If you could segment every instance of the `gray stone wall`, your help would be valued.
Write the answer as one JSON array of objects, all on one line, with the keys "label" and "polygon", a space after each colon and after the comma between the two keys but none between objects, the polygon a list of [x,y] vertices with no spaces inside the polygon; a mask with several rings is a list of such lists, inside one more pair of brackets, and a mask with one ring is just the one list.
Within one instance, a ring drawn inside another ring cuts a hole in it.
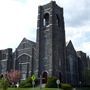
[{"label": "gray stone wall", "polygon": [[13,49],[10,48],[6,49],[0,50],[0,74],[2,74],[8,72],[13,69],[13,61],[12,54],[12,50]]},{"label": "gray stone wall", "polygon": [[67,54],[66,61],[66,73],[67,79],[67,83],[69,83],[73,85],[78,85],[79,83],[79,79],[78,66],[78,59],[77,54],[75,50],[71,41],[67,44],[66,49],[66,56]]},{"label": "gray stone wall", "polygon": [[29,76],[31,76],[33,72],[33,68],[35,68],[33,66],[34,62],[33,64],[34,60],[34,51],[33,47],[34,49],[36,45],[37,44],[25,38],[21,41],[21,42],[19,46],[17,48],[13,55],[14,57],[14,62],[15,64],[14,69],[19,70],[21,71],[22,75],[21,79],[25,79]]},{"label": "gray stone wall", "polygon": [[79,80],[83,86],[84,84],[85,86],[86,81],[85,74],[85,72],[88,68],[88,63],[86,55],[87,54],[81,51],[77,51],[78,60],[79,66],[78,70],[79,68]]}]

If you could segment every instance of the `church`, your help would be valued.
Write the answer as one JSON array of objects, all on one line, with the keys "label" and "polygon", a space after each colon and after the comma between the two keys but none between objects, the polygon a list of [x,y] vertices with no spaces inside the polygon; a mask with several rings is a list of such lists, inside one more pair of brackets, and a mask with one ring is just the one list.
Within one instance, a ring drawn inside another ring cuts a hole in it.
[{"label": "church", "polygon": [[63,8],[57,5],[55,1],[51,1],[51,2],[45,5],[39,6],[38,9],[37,29],[37,38],[36,42],[31,41],[25,38],[24,38],[16,49],[15,52],[12,52],[12,48],[4,49],[5,50],[0,50],[0,74],[2,74],[13,69],[14,70],[20,70],[21,74],[21,80],[25,80],[28,76],[30,76],[34,74],[38,77],[42,76],[42,77],[46,79],[45,82],[46,84],[48,76],[49,77],[53,77],[52,76],[59,78],[61,83],[69,83],[73,85],[79,85],[81,82],[84,86],[85,82],[86,84],[84,74],[85,69],[90,69],[90,58],[82,51],[76,51],[73,45],[71,40],[68,42],[66,42],[65,32],[64,17],[63,12]]}]

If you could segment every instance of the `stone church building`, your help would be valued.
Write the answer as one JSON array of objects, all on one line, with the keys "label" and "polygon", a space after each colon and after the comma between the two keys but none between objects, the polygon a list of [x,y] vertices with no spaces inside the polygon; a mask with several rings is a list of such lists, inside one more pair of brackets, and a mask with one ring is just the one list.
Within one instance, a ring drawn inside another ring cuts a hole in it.
[{"label": "stone church building", "polygon": [[70,41],[66,43],[65,34],[65,29],[63,12],[63,8],[58,6],[55,1],[51,1],[51,2],[45,5],[41,6],[39,6],[38,10],[37,29],[37,38],[36,42],[31,41],[25,38],[24,38],[16,49],[13,53],[11,48],[9,48],[4,50],[0,50],[0,72],[1,74],[11,70],[12,69],[16,70],[20,70],[21,74],[21,80],[25,80],[27,77],[33,75],[31,74],[35,74],[38,77],[42,76],[42,77],[47,79],[47,77],[54,76],[60,79],[60,81],[65,83],[69,83],[73,85],[79,85],[80,81],[83,84],[85,84],[85,78],[83,74],[84,70],[86,69],[90,69],[90,60],[88,56],[84,52],[75,50],[73,45],[71,41]]}]

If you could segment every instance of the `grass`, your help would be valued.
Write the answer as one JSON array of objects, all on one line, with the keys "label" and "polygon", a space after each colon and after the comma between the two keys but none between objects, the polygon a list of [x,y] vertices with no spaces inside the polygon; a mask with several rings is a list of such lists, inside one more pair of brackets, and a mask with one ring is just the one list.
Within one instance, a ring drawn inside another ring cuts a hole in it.
[{"label": "grass", "polygon": [[[43,89],[37,88],[32,89],[34,88],[9,88],[6,90],[58,90],[58,89],[59,88],[41,88]],[[89,88],[78,88],[75,90],[90,90],[90,86]],[[2,89],[0,88],[0,90],[4,90]],[[59,89],[60,90],[61,90],[63,89]]]},{"label": "grass", "polygon": [[90,90],[90,87],[83,87],[82,88],[78,88],[75,90]]},{"label": "grass", "polygon": [[[33,88],[35,89],[31,88],[9,88],[6,90],[59,90],[56,88],[41,88],[43,89],[37,88]],[[1,87],[0,90],[2,90]],[[60,90],[61,90],[61,89],[60,88]]]}]

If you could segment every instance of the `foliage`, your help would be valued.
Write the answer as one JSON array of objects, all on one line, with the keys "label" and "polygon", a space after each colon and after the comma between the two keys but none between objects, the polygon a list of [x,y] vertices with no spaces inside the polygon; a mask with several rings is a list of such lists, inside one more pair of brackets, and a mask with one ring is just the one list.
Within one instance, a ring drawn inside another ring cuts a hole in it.
[{"label": "foliage", "polygon": [[20,76],[20,71],[15,70],[11,70],[11,71],[7,73],[7,77],[8,81],[12,84],[17,84],[15,83],[19,82],[20,78],[21,74]]},{"label": "foliage", "polygon": [[[29,77],[25,80],[23,80],[21,81],[19,86],[22,88],[25,88],[32,87],[32,81],[31,77]],[[39,85],[38,84],[38,80],[36,78],[35,82],[35,86]]]},{"label": "foliage", "polygon": [[9,85],[9,83],[6,77],[3,77],[0,81],[0,87],[4,89],[2,90],[7,90]]},{"label": "foliage", "polygon": [[22,80],[20,83],[19,87],[24,88],[32,87],[32,86],[31,82],[27,82],[27,80]]},{"label": "foliage", "polygon": [[[32,88],[10,88],[7,90],[33,90]],[[56,88],[42,88],[41,90],[57,90]],[[34,90],[35,90],[39,90],[41,89],[39,87],[35,88],[34,89]],[[60,88],[60,90],[61,90],[61,89]]]},{"label": "foliage", "polygon": [[3,74],[0,74],[0,81],[3,77]]},{"label": "foliage", "polygon": [[62,83],[61,86],[62,89],[67,90],[72,90],[72,86],[71,85],[66,83]]},{"label": "foliage", "polygon": [[48,77],[47,83],[45,87],[48,88],[57,88],[57,86],[56,82],[57,78],[55,77]]},{"label": "foliage", "polygon": [[90,87],[82,87],[80,88],[76,88],[76,90],[90,90]]},{"label": "foliage", "polygon": [[[8,90],[33,90],[33,89],[34,88],[8,88]],[[90,90],[90,88],[88,87],[84,87],[86,88],[76,88],[76,90]],[[58,90],[57,88],[42,88],[41,90]],[[39,87],[35,88],[34,89],[35,90],[39,90],[41,89]],[[60,90],[64,90],[62,89],[58,89]],[[0,90],[2,90],[1,88]]]},{"label": "foliage", "polygon": [[86,70],[85,72],[86,84],[88,86],[90,86],[90,70]]}]

